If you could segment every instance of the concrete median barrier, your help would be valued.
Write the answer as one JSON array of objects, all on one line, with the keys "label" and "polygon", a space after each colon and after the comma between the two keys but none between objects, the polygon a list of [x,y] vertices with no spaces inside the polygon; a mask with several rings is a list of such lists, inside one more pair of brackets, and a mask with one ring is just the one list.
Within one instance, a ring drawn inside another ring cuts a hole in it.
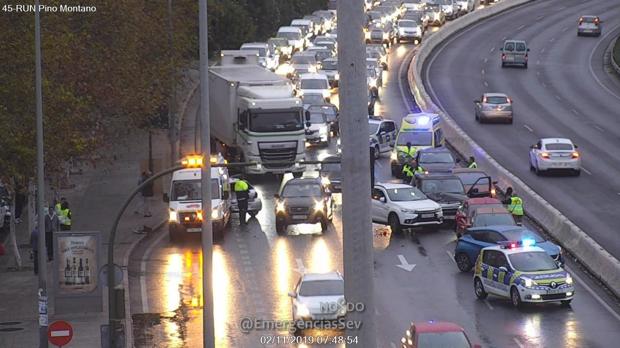
[{"label": "concrete median barrier", "polygon": [[497,4],[476,11],[449,23],[425,40],[412,61],[408,71],[408,80],[411,92],[420,108],[425,111],[439,113],[444,119],[444,133],[449,144],[464,157],[475,156],[477,164],[497,181],[499,187],[504,189],[510,186],[515,190],[524,201],[527,216],[540,225],[567,250],[577,258],[588,270],[599,278],[616,296],[620,296],[620,261],[614,257],[559,211],[553,207],[543,198],[530,188],[522,181],[503,167],[461,129],[451,117],[434,104],[425,87],[422,74],[428,57],[441,43],[453,35],[480,21],[495,15],[525,4],[534,0],[505,0]]}]

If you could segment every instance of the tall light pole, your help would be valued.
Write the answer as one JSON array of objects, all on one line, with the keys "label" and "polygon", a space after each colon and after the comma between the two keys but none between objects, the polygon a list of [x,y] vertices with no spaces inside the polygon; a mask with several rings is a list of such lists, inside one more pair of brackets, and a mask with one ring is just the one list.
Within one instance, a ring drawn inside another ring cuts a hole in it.
[{"label": "tall light pole", "polygon": [[340,76],[339,89],[342,148],[342,159],[343,179],[342,198],[343,250],[345,289],[345,297],[348,303],[364,303],[364,310],[348,313],[346,319],[362,321],[361,331],[347,331],[346,335],[357,336],[364,347],[376,347],[376,337],[374,297],[374,269],[370,213],[371,207],[370,194],[366,188],[370,187],[370,167],[368,135],[368,121],[365,49],[363,42],[363,0],[341,0],[337,2],[338,30],[338,68]]},{"label": "tall light pole", "polygon": [[45,187],[44,184],[44,151],[43,128],[42,87],[41,56],[40,19],[39,0],[35,0],[35,82],[36,104],[37,167],[37,201],[38,221],[38,258],[39,312],[39,348],[48,348],[47,329],[48,324],[47,295],[47,261],[46,244],[44,202]]},{"label": "tall light pole", "polygon": [[211,170],[210,155],[210,128],[209,105],[208,72],[208,23],[207,0],[199,0],[199,31],[200,53],[200,108],[201,140],[202,154],[204,157],[201,176],[202,200],[202,210],[203,214],[202,229],[202,244],[203,266],[202,274],[203,290],[203,347],[208,348],[215,348],[214,328],[213,303],[212,258],[213,237],[212,230],[212,218],[210,174]]}]

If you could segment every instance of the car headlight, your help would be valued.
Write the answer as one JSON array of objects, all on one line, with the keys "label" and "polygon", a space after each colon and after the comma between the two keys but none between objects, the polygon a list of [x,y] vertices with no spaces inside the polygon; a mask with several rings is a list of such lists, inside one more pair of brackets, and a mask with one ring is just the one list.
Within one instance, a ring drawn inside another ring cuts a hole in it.
[{"label": "car headlight", "polygon": [[324,208],[324,202],[322,201],[315,201],[314,208],[315,212],[318,212],[323,210]]},{"label": "car headlight", "polygon": [[566,281],[567,284],[571,285],[573,284],[573,280],[570,274],[567,274]]},{"label": "car headlight", "polygon": [[297,307],[297,312],[298,316],[305,317],[306,317],[310,316],[310,312],[307,306],[303,304],[298,304]]},{"label": "car headlight", "polygon": [[529,278],[523,278],[523,279],[525,286],[529,288],[535,285],[537,285],[537,283],[533,280]]},{"label": "car headlight", "polygon": [[329,178],[325,176],[322,176],[321,179],[321,183],[323,186],[327,186],[331,184],[331,182]]},{"label": "car headlight", "polygon": [[334,78],[336,79],[334,80],[339,80],[339,76],[340,78],[339,73],[336,73]]},{"label": "car headlight", "polygon": [[211,218],[214,219],[218,219],[220,214],[219,213],[219,207],[217,207],[213,209],[212,210]]},{"label": "car headlight", "polygon": [[390,157],[391,161],[398,161],[398,156],[396,152],[394,150],[392,153],[391,151]]},{"label": "car headlight", "polygon": [[169,222],[178,222],[178,213],[175,211],[171,209],[169,211]]},{"label": "car headlight", "polygon": [[401,208],[401,210],[400,208],[401,212],[409,214],[416,214],[416,211],[411,209],[407,209]]},{"label": "car headlight", "polygon": [[277,212],[284,212],[286,211],[286,207],[284,202],[276,202],[276,208]]}]

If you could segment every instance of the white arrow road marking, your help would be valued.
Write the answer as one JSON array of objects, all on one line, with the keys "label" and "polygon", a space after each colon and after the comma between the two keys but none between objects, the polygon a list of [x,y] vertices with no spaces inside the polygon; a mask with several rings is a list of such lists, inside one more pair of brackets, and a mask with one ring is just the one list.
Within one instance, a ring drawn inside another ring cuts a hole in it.
[{"label": "white arrow road marking", "polygon": [[405,270],[409,272],[410,272],[415,268],[416,264],[409,264],[407,261],[404,256],[399,254],[398,257],[400,264],[396,266]]},{"label": "white arrow road marking", "polygon": [[295,269],[298,273],[303,274],[306,272],[305,267],[302,259],[298,258],[296,260],[297,268]]}]

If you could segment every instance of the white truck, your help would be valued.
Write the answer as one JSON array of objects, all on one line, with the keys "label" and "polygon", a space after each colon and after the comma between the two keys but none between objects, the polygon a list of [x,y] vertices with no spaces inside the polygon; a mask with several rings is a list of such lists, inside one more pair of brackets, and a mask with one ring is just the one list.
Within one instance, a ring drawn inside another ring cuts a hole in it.
[{"label": "white truck", "polygon": [[[247,174],[258,174],[271,173],[280,174],[291,172],[296,175],[301,175],[306,168],[295,162],[305,160],[305,118],[301,100],[293,95],[293,87],[288,80],[268,70],[252,64],[241,64],[243,59],[237,57],[234,64],[213,66],[209,70],[209,84],[211,136],[223,145],[226,159],[230,162],[256,162],[260,165],[244,167]],[[268,162],[281,162],[271,164]]]},{"label": "white truck", "polygon": [[[203,212],[202,211],[201,168],[188,168],[173,172],[169,194],[164,194],[164,201],[169,203],[169,236],[171,242],[178,242],[188,239],[191,235],[200,236],[202,231]],[[213,241],[222,240],[231,215],[230,189],[228,172],[225,167],[211,167],[211,203],[212,209],[211,214],[213,233]],[[224,163],[223,157],[214,155],[210,158],[212,163]]]}]

